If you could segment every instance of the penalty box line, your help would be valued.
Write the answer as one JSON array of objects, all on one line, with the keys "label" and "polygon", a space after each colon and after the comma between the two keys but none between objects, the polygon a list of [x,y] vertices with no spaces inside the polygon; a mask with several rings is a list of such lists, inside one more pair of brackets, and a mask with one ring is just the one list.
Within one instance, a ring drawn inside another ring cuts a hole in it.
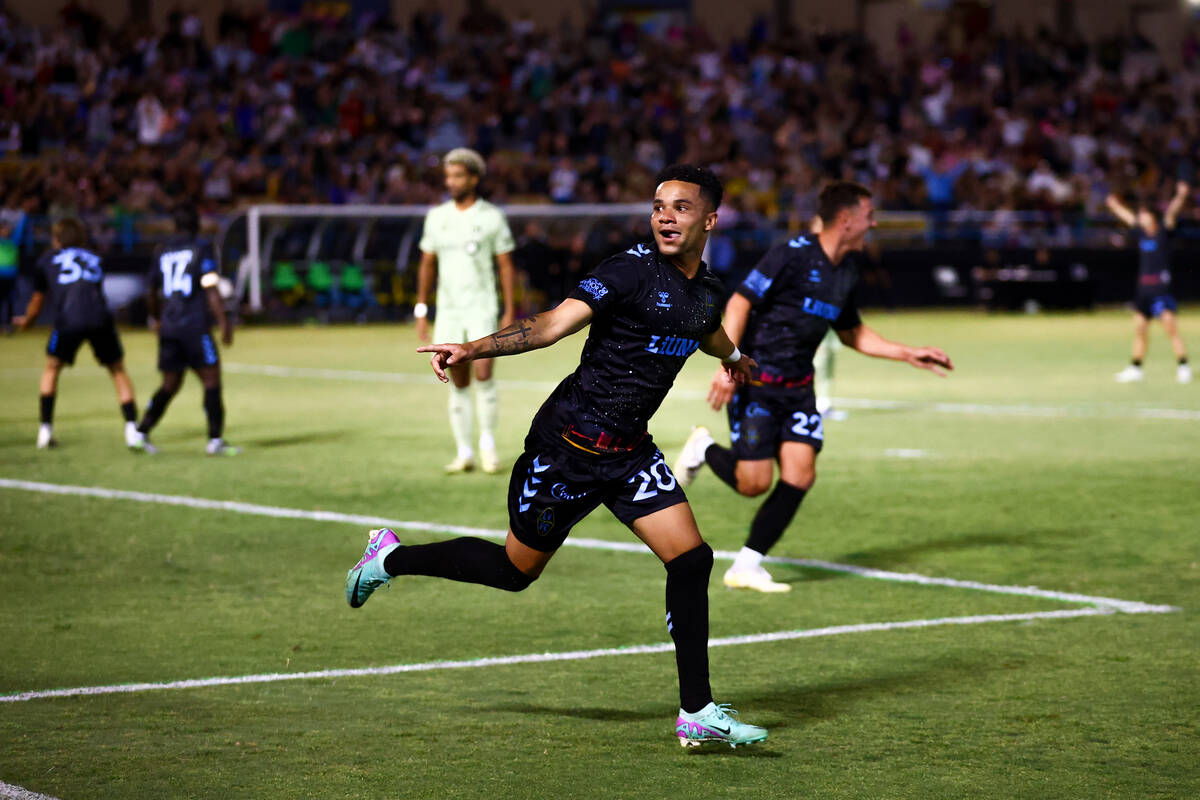
[{"label": "penalty box line", "polygon": [[[161,494],[0,478],[0,488],[38,493],[89,497],[187,507],[277,518],[351,524],[367,527],[388,527],[399,530],[473,536],[504,541],[507,530],[390,519],[384,517],[328,511],[314,511],[233,501],[215,500],[190,496]],[[860,576],[872,579],[1040,598],[1070,603],[1080,603],[1124,613],[1166,613],[1178,611],[1179,607],[1042,589],[1035,586],[1013,586],[935,577],[912,573],[901,573],[821,560],[768,556],[763,561]],[[641,542],[620,542],[582,537],[568,537],[563,546],[595,550],[650,554],[650,550]],[[715,551],[714,557],[731,562],[737,554],[730,551]]]},{"label": "penalty box line", "polygon": [[[308,680],[365,677],[459,669],[488,668],[537,663],[580,661],[605,657],[669,653],[675,650],[672,642],[599,649],[540,653],[347,669],[336,669],[291,673],[273,673],[160,682],[134,683],[23,692],[0,696],[0,703],[15,703],[41,699],[115,694]],[[1054,620],[1114,614],[1114,610],[1106,608],[1082,608],[1056,611],[969,616],[859,624],[714,638],[709,640],[709,648],[773,642],[851,634],[946,626],[1041,620]]]}]

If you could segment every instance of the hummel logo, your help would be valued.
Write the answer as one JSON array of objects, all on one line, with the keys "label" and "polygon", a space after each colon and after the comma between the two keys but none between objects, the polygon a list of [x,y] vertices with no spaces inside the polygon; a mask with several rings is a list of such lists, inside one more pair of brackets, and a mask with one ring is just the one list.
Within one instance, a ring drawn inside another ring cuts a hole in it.
[{"label": "hummel logo", "polygon": [[540,455],[535,458],[532,467],[533,473],[540,473],[550,468],[551,464],[540,464]]},{"label": "hummel logo", "polygon": [[798,236],[798,237],[788,242],[789,247],[794,248],[800,248],[809,245],[810,241],[803,236]]},{"label": "hummel logo", "polygon": [[643,244],[639,243],[625,252],[630,255],[643,257],[653,252]]}]

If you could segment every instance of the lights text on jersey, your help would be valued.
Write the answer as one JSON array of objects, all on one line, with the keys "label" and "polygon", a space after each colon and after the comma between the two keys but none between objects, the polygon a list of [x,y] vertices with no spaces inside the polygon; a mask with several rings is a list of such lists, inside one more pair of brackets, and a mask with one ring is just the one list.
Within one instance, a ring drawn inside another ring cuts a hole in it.
[{"label": "lights text on jersey", "polygon": [[699,342],[693,339],[681,337],[652,335],[649,343],[645,349],[649,352],[661,355],[688,357],[699,347]]},{"label": "lights text on jersey", "polygon": [[809,297],[804,297],[803,310],[808,313],[834,322],[840,315],[842,309],[826,302]]}]

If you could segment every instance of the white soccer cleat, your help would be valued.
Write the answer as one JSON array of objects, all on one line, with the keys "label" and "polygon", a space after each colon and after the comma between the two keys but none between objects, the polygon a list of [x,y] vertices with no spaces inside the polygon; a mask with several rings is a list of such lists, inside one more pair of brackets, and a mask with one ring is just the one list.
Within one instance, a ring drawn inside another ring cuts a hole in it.
[{"label": "white soccer cleat", "polygon": [[124,434],[127,447],[134,450],[144,450],[145,436],[137,428],[135,423],[127,422],[125,426]]},{"label": "white soccer cleat", "polygon": [[731,568],[726,571],[723,578],[723,582],[726,587],[734,589],[749,589],[766,593],[783,593],[791,591],[791,585],[774,581],[768,572],[762,566],[754,568]]},{"label": "white soccer cleat", "polygon": [[1190,365],[1185,363],[1178,366],[1176,375],[1178,383],[1185,384],[1192,382],[1193,374]]},{"label": "white soccer cleat", "polygon": [[48,449],[57,447],[57,442],[53,436],[53,429],[51,425],[45,424],[41,424],[39,428],[37,439],[37,449]]},{"label": "white soccer cleat", "polygon": [[694,481],[705,462],[704,454],[708,447],[714,443],[713,437],[705,426],[696,426],[691,432],[673,466],[673,471],[680,485],[684,487],[688,486]]},{"label": "white soccer cleat", "polygon": [[241,448],[228,443],[222,438],[209,439],[205,449],[207,455],[214,456],[222,456],[229,457],[241,454]]},{"label": "white soccer cleat", "polygon": [[447,474],[457,474],[469,472],[474,469],[474,464],[472,459],[468,457],[463,457],[459,456],[453,461],[444,466],[444,472]]},{"label": "white soccer cleat", "polygon": [[1144,377],[1144,373],[1142,368],[1131,363],[1115,375],[1116,382],[1121,383],[1125,383],[1138,382],[1142,381]]},{"label": "white soccer cleat", "polygon": [[480,465],[483,472],[487,474],[497,474],[500,470],[500,463],[497,455],[494,450],[482,450],[480,453]]}]

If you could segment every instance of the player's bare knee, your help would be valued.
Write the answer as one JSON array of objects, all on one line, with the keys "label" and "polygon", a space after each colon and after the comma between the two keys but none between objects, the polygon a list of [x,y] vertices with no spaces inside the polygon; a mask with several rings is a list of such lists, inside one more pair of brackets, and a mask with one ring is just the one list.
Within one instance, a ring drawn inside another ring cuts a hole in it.
[{"label": "player's bare knee", "polygon": [[738,477],[737,488],[738,493],[746,497],[756,497],[763,494],[768,491],[771,485],[771,480],[769,476],[766,480],[758,477],[744,478]]}]

